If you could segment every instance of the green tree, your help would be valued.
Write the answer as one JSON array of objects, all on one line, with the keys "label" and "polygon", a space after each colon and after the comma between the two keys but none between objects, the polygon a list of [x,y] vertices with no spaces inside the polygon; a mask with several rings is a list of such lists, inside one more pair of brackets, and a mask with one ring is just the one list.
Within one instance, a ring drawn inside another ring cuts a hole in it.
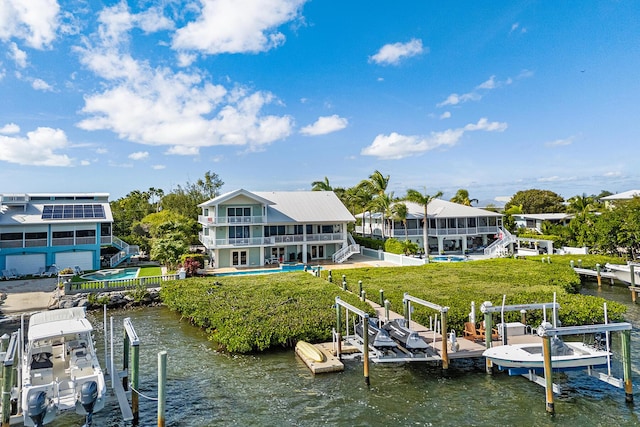
[{"label": "green tree", "polygon": [[519,214],[523,214],[523,209],[522,205],[512,205],[503,211],[503,226],[511,232],[517,232],[516,227],[515,220],[513,216]]},{"label": "green tree", "polygon": [[150,196],[148,192],[137,190],[133,190],[125,196],[109,203],[110,205],[114,221],[113,230],[114,235],[125,240],[132,234],[132,229],[135,223],[139,222],[143,218],[150,213],[153,212],[153,208],[149,201]]},{"label": "green tree", "polygon": [[428,212],[428,206],[431,201],[442,196],[442,190],[432,195],[426,194],[426,187],[424,194],[414,189],[408,189],[405,198],[405,200],[418,204],[424,208],[423,233],[423,240],[424,252],[428,260],[429,255],[428,234],[429,225]]},{"label": "green tree", "polygon": [[325,176],[323,181],[316,181],[312,182],[312,191],[333,191],[333,189],[329,182],[329,179]]},{"label": "green tree", "polygon": [[162,209],[171,210],[184,216],[196,219],[200,212],[198,205],[219,195],[219,191],[224,184],[215,172],[207,171],[203,179],[199,179],[194,183],[187,182],[184,187],[179,185],[173,190],[162,198]]},{"label": "green tree", "polygon": [[464,189],[459,189],[454,196],[450,200],[451,202],[456,203],[467,206],[471,206],[473,202],[478,203],[478,199],[470,199],[468,190]]},{"label": "green tree", "polygon": [[640,253],[640,197],[635,197],[631,200],[620,203],[617,203],[613,209],[604,211],[597,219],[595,223],[596,235],[596,249],[600,252],[618,255],[624,255],[631,259],[637,259]]},{"label": "green tree", "polygon": [[564,203],[564,199],[560,196],[552,191],[546,190],[531,189],[520,191],[513,195],[510,201],[505,204],[505,211],[514,205],[521,205],[522,207],[523,213],[529,214],[550,213],[559,213],[565,211]]},{"label": "green tree", "polygon": [[409,239],[408,238],[407,231],[407,223],[408,209],[406,204],[401,202],[395,202],[392,207],[392,220],[397,221],[402,223],[404,228],[405,240]]}]

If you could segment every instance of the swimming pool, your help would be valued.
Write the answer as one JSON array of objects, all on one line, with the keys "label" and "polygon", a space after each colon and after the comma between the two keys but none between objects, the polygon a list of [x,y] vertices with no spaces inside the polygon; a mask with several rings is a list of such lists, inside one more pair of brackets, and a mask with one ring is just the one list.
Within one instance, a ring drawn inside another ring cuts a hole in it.
[{"label": "swimming pool", "polygon": [[312,267],[301,264],[282,264],[279,268],[273,269],[262,269],[248,270],[229,272],[221,273],[217,273],[213,275],[217,277],[232,276],[257,275],[282,273],[287,272],[304,271],[305,267],[309,270],[320,270],[323,268],[319,266]]},{"label": "swimming pool", "polygon": [[136,268],[131,268],[111,269],[95,271],[95,272],[82,275],[81,278],[88,280],[98,281],[102,281],[124,279],[132,279],[137,277],[139,272],[140,268],[134,267]]},{"label": "swimming pool", "polygon": [[430,258],[431,261],[438,262],[460,262],[465,261],[468,259],[467,258],[463,256],[458,256],[442,255],[440,256],[434,256]]}]

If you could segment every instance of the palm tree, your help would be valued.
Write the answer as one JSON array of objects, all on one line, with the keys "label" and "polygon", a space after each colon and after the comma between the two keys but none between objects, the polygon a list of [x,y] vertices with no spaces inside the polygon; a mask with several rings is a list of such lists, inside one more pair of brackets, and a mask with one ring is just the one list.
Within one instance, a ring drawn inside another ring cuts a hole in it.
[{"label": "palm tree", "polygon": [[585,192],[581,196],[577,195],[568,199],[567,212],[575,213],[579,216],[586,217],[590,213],[596,211],[595,202],[595,198],[592,196],[587,196]]},{"label": "palm tree", "polygon": [[329,179],[325,176],[323,181],[315,181],[311,183],[312,187],[312,191],[333,191],[333,189],[329,182]]},{"label": "palm tree", "polygon": [[409,201],[423,206],[424,210],[423,240],[424,250],[427,260],[429,255],[428,238],[428,230],[429,226],[428,215],[428,206],[431,201],[442,196],[442,190],[433,195],[426,194],[426,188],[424,193],[420,193],[419,191],[412,189],[408,189],[406,195],[405,199]]},{"label": "palm tree", "polygon": [[404,227],[405,240],[409,239],[408,238],[407,231],[407,221],[408,209],[405,203],[397,202],[392,207],[392,221],[398,221],[402,223]]},{"label": "palm tree", "polygon": [[[375,201],[375,199],[384,196],[390,179],[390,175],[383,176],[381,172],[376,169],[373,174],[369,176],[369,179],[363,180],[358,184],[362,191],[369,194],[373,202],[366,207],[371,208],[380,208],[380,206],[385,204],[385,201]],[[370,220],[371,237],[373,237],[372,225]],[[384,229],[382,233],[384,235]],[[384,211],[383,216],[384,218]]]},{"label": "palm tree", "polygon": [[467,206],[471,206],[473,202],[478,203],[478,199],[470,199],[468,190],[464,189],[459,189],[454,196],[449,200],[452,202]]}]

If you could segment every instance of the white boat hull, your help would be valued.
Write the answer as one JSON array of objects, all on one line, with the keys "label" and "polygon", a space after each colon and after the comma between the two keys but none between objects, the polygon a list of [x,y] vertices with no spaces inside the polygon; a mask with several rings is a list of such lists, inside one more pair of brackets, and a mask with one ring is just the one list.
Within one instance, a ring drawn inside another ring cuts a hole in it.
[{"label": "white boat hull", "polygon": [[[631,271],[629,263],[624,265],[618,264],[610,264],[608,263],[604,266],[615,274],[616,279],[629,285],[632,283],[631,276]],[[634,264],[634,281],[636,285],[640,285],[640,264]]]},{"label": "white boat hull", "polygon": [[[503,368],[513,368],[544,369],[544,361],[542,349],[542,343],[533,343],[531,344],[518,344],[497,346],[486,350],[483,355],[497,365]],[[566,369],[592,366],[605,365],[611,353],[603,350],[599,350],[582,343],[572,342],[566,342],[564,345],[572,350],[572,354],[552,356],[551,361],[552,369]]]},{"label": "white boat hull", "polygon": [[[33,314],[29,320],[28,342],[21,359],[22,381],[22,398],[21,403],[25,426],[31,426],[35,424],[33,417],[40,418],[44,414],[43,424],[51,422],[59,412],[74,411],[80,415],[87,415],[80,401],[81,395],[90,396],[88,410],[94,413],[104,408],[106,397],[106,386],[103,372],[98,362],[91,333],[93,328],[86,318],[83,308],[71,308]],[[83,384],[95,382],[95,395],[93,389],[93,384],[87,384],[83,390]],[[34,406],[30,407],[30,397],[33,397]]]}]

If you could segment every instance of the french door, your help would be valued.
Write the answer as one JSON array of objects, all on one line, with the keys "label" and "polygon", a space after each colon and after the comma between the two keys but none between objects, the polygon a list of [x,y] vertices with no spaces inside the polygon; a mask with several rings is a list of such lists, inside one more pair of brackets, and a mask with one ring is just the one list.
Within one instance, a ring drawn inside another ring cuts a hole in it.
[{"label": "french door", "polygon": [[248,260],[247,251],[233,251],[231,252],[232,266],[247,266],[248,264]]}]

